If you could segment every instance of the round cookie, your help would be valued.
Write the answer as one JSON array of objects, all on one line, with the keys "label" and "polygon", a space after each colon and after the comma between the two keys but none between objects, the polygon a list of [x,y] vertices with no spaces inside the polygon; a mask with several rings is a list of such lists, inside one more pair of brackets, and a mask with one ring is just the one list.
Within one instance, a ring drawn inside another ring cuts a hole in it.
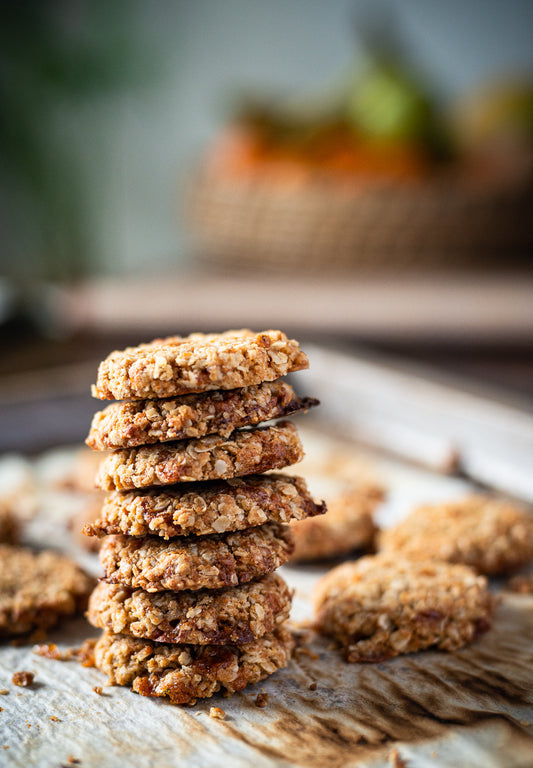
[{"label": "round cookie", "polygon": [[153,592],[166,590],[179,591],[186,589],[214,589],[246,583],[273,571],[288,560],[293,549],[293,538],[289,526],[271,523],[234,533],[165,541],[155,537],[135,538],[120,535],[107,537],[100,548],[100,559],[109,582]]},{"label": "round cookie", "polygon": [[29,632],[34,629],[47,629],[57,624],[61,617],[70,616],[84,609],[94,583],[73,561],[52,551],[33,552],[27,549],[6,545],[0,545],[0,637],[16,635]]},{"label": "round cookie", "polygon": [[159,642],[201,645],[207,644],[248,643],[272,631],[289,616],[291,604],[291,592],[282,578],[276,574],[270,574],[260,580],[229,589],[174,593],[168,592],[150,593],[104,582],[100,582],[91,596],[87,616],[92,625],[111,631],[116,634],[127,634]]},{"label": "round cookie", "polygon": [[241,645],[185,645],[157,643],[125,635],[118,635],[105,631],[94,647],[94,665],[108,675],[110,684],[131,686],[134,691],[144,696],[168,697],[173,704],[194,704],[198,698],[208,698],[222,689],[231,694],[268,677],[288,664],[294,643],[291,633],[281,626],[276,631],[250,643]]},{"label": "round cookie", "polygon": [[156,535],[166,539],[177,536],[204,535],[240,530],[270,522],[286,523],[323,513],[325,505],[315,503],[309,494],[304,478],[279,474],[270,474],[231,479],[227,481],[187,484],[162,489],[127,492],[114,492],[108,495],[101,510],[101,518],[85,526],[84,533],[89,536],[101,536],[109,534],[126,534],[132,536]]},{"label": "round cookie", "polygon": [[308,357],[301,351],[297,342],[289,339],[280,330],[270,330],[257,333],[244,329],[217,334],[205,334],[196,333],[186,337],[177,336],[154,340],[150,343],[111,353],[99,366],[96,385],[92,387],[92,396],[102,399],[132,399],[161,398],[220,389],[232,389],[274,380],[292,371],[308,368]]},{"label": "round cookie", "polygon": [[229,438],[214,435],[192,440],[115,451],[104,459],[97,474],[96,486],[104,490],[129,490],[184,482],[227,479],[281,468],[300,461],[304,454],[296,428],[289,422],[282,422],[275,426],[233,432]]},{"label": "round cookie", "polygon": [[379,549],[386,552],[397,552],[409,557],[420,557],[470,565],[479,572],[489,575],[505,573],[519,568],[533,560],[533,515],[509,502],[476,494],[457,501],[420,507],[409,514],[407,518],[394,527],[381,533],[379,539]]},{"label": "round cookie", "polygon": [[149,444],[202,437],[206,435],[217,434],[227,437],[236,429],[257,424],[275,418],[285,417],[291,414],[317,405],[318,401],[311,398],[298,398],[290,385],[283,381],[278,380],[234,390],[224,390],[160,400],[145,400],[114,403],[94,415],[86,443],[95,450],[130,448]]},{"label": "round cookie", "polygon": [[383,490],[375,486],[365,486],[348,490],[333,500],[328,500],[326,513],[320,517],[304,519],[291,523],[295,539],[295,549],[291,558],[291,562],[309,561],[339,557],[358,549],[367,548],[372,544],[376,530],[373,518],[375,508],[383,498]]},{"label": "round cookie", "polygon": [[464,565],[404,559],[394,553],[366,557],[354,562],[346,562],[326,574],[316,585],[313,597],[316,613],[316,627],[318,631],[336,639],[344,649],[346,660],[350,662],[376,662],[431,647],[449,651],[455,650],[467,644],[489,628],[495,602],[487,587],[486,579]]}]

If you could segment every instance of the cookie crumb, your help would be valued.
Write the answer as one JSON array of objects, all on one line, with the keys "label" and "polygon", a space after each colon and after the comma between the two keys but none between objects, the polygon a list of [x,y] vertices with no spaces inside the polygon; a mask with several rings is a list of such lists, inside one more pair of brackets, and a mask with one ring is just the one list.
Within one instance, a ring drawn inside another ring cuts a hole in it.
[{"label": "cookie crumb", "polygon": [[48,644],[35,645],[32,650],[37,655],[47,658],[57,660],[65,660],[66,651],[65,653],[59,650],[56,644],[52,643],[46,643]]},{"label": "cookie crumb", "polygon": [[99,695],[103,695],[103,690],[101,686],[94,686],[93,689],[94,692]]},{"label": "cookie crumb", "polygon": [[211,718],[223,720],[226,718],[226,714],[224,710],[219,707],[211,707],[209,711],[209,714]]},{"label": "cookie crumb", "polygon": [[73,658],[85,667],[95,667],[94,654],[94,649],[97,641],[96,638],[90,638],[85,640],[79,648],[73,649]]},{"label": "cookie crumb", "polygon": [[387,758],[390,765],[394,768],[408,768],[408,764],[401,756],[397,748],[393,748],[389,753]]},{"label": "cookie crumb", "polygon": [[61,722],[60,718],[54,715],[51,715],[49,719],[54,722]]},{"label": "cookie crumb", "polygon": [[32,650],[35,654],[49,659],[61,661],[68,661],[72,660],[79,661],[85,666],[92,666],[84,663],[88,657],[88,652],[94,640],[86,640],[79,648],[73,647],[69,647],[64,650],[59,649],[55,643],[46,643],[34,646]]},{"label": "cookie crumb", "polygon": [[259,708],[263,708],[267,706],[269,697],[267,693],[258,693],[255,699],[255,706]]},{"label": "cookie crumb", "polygon": [[80,764],[81,762],[81,760],[77,758],[76,759],[73,755],[69,755],[68,759],[67,760],[68,764]]},{"label": "cookie crumb", "polygon": [[294,655],[297,661],[299,661],[302,655],[306,656],[313,660],[319,660],[319,655],[313,652],[303,644],[295,649]]},{"label": "cookie crumb", "polygon": [[0,695],[7,695],[9,693],[8,689],[4,688],[3,688],[1,689],[0,690]]},{"label": "cookie crumb", "polygon": [[2,749],[3,748],[5,750],[9,749],[9,746],[7,745],[3,745]]},{"label": "cookie crumb", "polygon": [[31,686],[34,680],[35,675],[31,672],[22,670],[14,673],[12,677],[12,683],[17,686],[26,687]]},{"label": "cookie crumb", "polygon": [[312,682],[309,686],[309,690],[314,691],[318,690],[317,689],[317,684],[316,682]]}]

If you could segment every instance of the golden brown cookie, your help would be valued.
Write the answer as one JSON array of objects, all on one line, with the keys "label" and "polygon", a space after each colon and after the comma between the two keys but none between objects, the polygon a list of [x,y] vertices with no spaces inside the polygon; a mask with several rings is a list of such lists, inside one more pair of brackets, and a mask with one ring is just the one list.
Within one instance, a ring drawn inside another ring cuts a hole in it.
[{"label": "golden brown cookie", "polygon": [[408,517],[396,526],[381,533],[378,542],[380,550],[388,552],[397,552],[409,557],[434,559],[470,565],[479,572],[489,575],[503,573],[522,567],[533,559],[533,515],[509,502],[476,494],[457,501],[424,506],[414,510]]},{"label": "golden brown cookie", "polygon": [[187,643],[197,645],[211,644],[248,643],[272,631],[288,618],[291,605],[291,592],[282,578],[276,574],[270,574],[257,581],[230,589],[150,593],[140,589],[132,590],[125,586],[100,582],[89,599],[88,619],[93,625],[118,634],[125,634],[165,643]]},{"label": "golden brown cookie", "polygon": [[62,617],[72,615],[84,609],[94,583],[73,561],[52,551],[46,551],[35,553],[27,549],[6,545],[0,545],[0,637],[26,633],[34,629],[47,629],[57,624]]},{"label": "golden brown cookie", "polygon": [[314,502],[302,477],[274,474],[256,475],[224,481],[186,484],[160,489],[110,493],[104,503],[100,519],[85,526],[84,533],[89,536],[101,536],[109,534],[126,534],[132,536],[156,535],[166,539],[177,536],[204,535],[241,530],[271,522],[287,523],[323,513],[324,504]]},{"label": "golden brown cookie", "polygon": [[95,414],[86,443],[96,450],[128,448],[163,442],[203,437],[207,435],[216,434],[228,437],[234,430],[276,418],[285,417],[291,414],[317,405],[318,401],[311,398],[299,398],[290,385],[283,381],[279,380],[234,390],[222,390],[200,394],[185,395],[178,398],[132,401],[112,404]]},{"label": "golden brown cookie", "polygon": [[308,360],[296,341],[288,339],[280,330],[270,330],[257,333],[245,329],[217,334],[205,334],[196,333],[186,337],[173,336],[112,353],[100,364],[96,384],[92,389],[93,396],[102,399],[132,399],[161,398],[220,389],[232,389],[258,384],[264,381],[272,381],[292,371],[308,368]]},{"label": "golden brown cookie", "polygon": [[193,704],[197,699],[209,697],[221,690],[233,693],[268,677],[288,664],[293,646],[293,637],[287,629],[281,627],[273,633],[244,645],[186,645],[158,643],[125,635],[117,635],[105,631],[94,648],[94,665],[108,675],[110,684],[130,686],[133,691],[145,696],[168,697],[173,704]]},{"label": "golden brown cookie", "polygon": [[405,653],[413,652],[431,647],[449,651],[455,650],[469,643],[489,628],[495,602],[487,587],[486,579],[464,565],[404,559],[396,553],[365,557],[355,562],[347,562],[331,570],[316,585],[313,598],[316,612],[316,628],[321,632],[336,639],[344,649],[346,660],[350,662],[377,662]]},{"label": "golden brown cookie", "polygon": [[96,485],[103,490],[130,490],[155,486],[170,485],[183,482],[227,479],[281,468],[300,461],[304,454],[296,428],[289,422],[282,422],[278,425],[233,432],[228,439],[217,435],[185,441],[114,451],[104,459],[97,474]]},{"label": "golden brown cookie", "polygon": [[105,539],[100,551],[100,558],[108,581],[152,592],[165,590],[178,591],[186,589],[214,589],[242,584],[271,572],[288,560],[293,548],[293,538],[289,526],[271,523],[234,533],[165,541],[157,537],[134,538],[127,536],[110,536]]},{"label": "golden brown cookie", "polygon": [[320,517],[303,519],[292,523],[291,525],[295,538],[295,550],[291,558],[292,562],[310,561],[343,556],[355,550],[370,547],[373,542],[376,529],[373,518],[374,511],[384,497],[383,490],[377,486],[369,485],[349,489],[339,496],[328,501],[326,513]]}]

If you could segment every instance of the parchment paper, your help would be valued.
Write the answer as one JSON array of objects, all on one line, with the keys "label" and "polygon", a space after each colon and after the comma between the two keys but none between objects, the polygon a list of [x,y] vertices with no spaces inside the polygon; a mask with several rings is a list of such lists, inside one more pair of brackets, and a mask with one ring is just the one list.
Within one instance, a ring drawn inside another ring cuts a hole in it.
[{"label": "parchment paper", "polygon": [[[427,651],[375,665],[347,665],[327,642],[312,636],[285,671],[228,699],[220,695],[187,709],[133,694],[128,689],[104,687],[100,696],[93,689],[106,683],[104,674],[73,661],[63,662],[37,657],[30,647],[0,646],[0,686],[9,690],[0,700],[0,766],[68,766],[78,759],[83,767],[220,766],[267,768],[274,766],[373,766],[424,768],[428,766],[533,766],[533,599],[505,593],[492,630],[470,647],[453,654]],[[405,514],[414,503],[451,498],[469,489],[463,481],[433,474],[361,452],[318,433],[301,430],[309,458],[298,468],[318,495],[332,493],[347,479],[364,474],[378,478],[389,488],[389,499],[379,516],[385,525]],[[76,495],[52,489],[42,478],[61,474],[73,459],[72,450],[51,454],[28,466],[12,458],[0,463],[0,483],[16,477],[15,465],[26,483],[31,476],[40,510],[28,529],[28,540],[68,551],[95,574],[99,572],[98,559],[73,545],[63,521],[82,502]],[[310,618],[309,591],[327,566],[283,567],[282,573],[296,591],[292,618],[297,622]],[[49,640],[66,649],[98,633],[80,618],[51,634]],[[36,673],[32,688],[16,688],[10,680],[17,669]],[[226,713],[225,721],[209,718],[210,706],[220,706]],[[268,692],[268,705],[261,710],[254,705],[257,692]]]}]

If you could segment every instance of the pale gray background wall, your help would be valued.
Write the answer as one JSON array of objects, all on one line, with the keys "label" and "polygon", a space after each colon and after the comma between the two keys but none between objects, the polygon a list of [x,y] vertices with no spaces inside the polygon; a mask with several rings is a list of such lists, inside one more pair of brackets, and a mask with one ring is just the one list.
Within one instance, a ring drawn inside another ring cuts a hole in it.
[{"label": "pale gray background wall", "polygon": [[[129,95],[99,101],[70,118],[75,122],[88,188],[87,214],[92,223],[95,271],[144,270],[148,265],[163,269],[186,258],[186,247],[176,217],[177,190],[191,162],[222,122],[226,97],[239,85],[299,91],[321,87],[336,79],[354,60],[353,9],[362,5],[351,0],[134,0],[131,4],[132,21],[142,34],[147,55],[156,54],[159,79]],[[393,0],[390,4],[395,10],[416,60],[423,63],[445,96],[461,92],[500,72],[533,71],[533,1],[524,0]]]}]

